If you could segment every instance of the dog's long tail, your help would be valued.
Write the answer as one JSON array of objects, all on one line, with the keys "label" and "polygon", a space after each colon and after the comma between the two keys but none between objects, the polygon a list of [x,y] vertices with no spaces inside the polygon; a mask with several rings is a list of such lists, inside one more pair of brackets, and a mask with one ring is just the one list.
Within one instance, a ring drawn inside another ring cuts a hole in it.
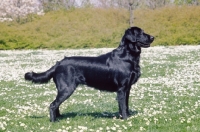
[{"label": "dog's long tail", "polygon": [[58,62],[57,61],[56,65],[52,66],[50,69],[45,72],[40,73],[30,72],[25,73],[24,77],[25,79],[26,80],[34,82],[32,83],[37,83],[41,84],[44,83],[48,83],[53,76],[53,75],[55,71],[55,70],[60,63]]}]

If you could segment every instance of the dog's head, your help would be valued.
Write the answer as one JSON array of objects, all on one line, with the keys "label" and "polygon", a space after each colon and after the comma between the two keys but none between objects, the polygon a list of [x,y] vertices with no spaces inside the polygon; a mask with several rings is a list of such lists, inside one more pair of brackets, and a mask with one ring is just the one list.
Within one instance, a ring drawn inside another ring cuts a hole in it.
[{"label": "dog's head", "polygon": [[151,46],[149,45],[154,41],[154,37],[148,34],[144,33],[144,32],[141,28],[137,27],[132,27],[126,30],[123,38],[123,43],[122,41],[121,45],[127,45],[131,48],[134,48],[135,46],[140,47],[146,48]]}]

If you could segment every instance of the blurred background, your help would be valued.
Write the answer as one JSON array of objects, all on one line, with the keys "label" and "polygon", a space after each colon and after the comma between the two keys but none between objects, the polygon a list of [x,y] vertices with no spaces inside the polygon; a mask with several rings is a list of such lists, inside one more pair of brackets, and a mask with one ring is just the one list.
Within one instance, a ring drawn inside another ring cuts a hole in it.
[{"label": "blurred background", "polygon": [[118,47],[125,30],[131,26],[137,26],[143,29],[148,33],[156,37],[153,46],[160,45],[164,46],[177,45],[200,45],[200,0],[0,0],[0,50],[15,49],[55,49],[78,48],[91,48],[114,47]]}]

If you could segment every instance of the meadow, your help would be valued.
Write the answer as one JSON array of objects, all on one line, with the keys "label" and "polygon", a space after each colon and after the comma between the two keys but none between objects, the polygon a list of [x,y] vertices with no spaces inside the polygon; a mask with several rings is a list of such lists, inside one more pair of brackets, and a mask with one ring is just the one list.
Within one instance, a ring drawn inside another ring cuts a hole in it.
[{"label": "meadow", "polygon": [[143,50],[141,56],[141,67],[142,75],[138,82],[132,86],[130,97],[130,107],[132,115],[126,120],[119,119],[118,114],[118,106],[115,93],[102,92],[85,86],[79,86],[73,95],[61,105],[61,113],[63,116],[58,122],[54,123],[49,122],[49,114],[48,109],[49,105],[54,99],[56,95],[56,91],[53,81],[47,84],[37,85],[25,81],[23,77],[26,72],[30,71],[41,72],[46,70],[52,65],[65,56],[81,55],[88,56],[96,56],[111,51],[112,48],[89,49],[69,50],[14,50],[0,51],[0,131],[13,132],[19,132],[23,131],[32,132],[38,131],[49,132],[121,132],[137,132],[141,131],[158,132],[198,132],[200,128],[200,46],[179,46],[159,47],[155,46]]}]

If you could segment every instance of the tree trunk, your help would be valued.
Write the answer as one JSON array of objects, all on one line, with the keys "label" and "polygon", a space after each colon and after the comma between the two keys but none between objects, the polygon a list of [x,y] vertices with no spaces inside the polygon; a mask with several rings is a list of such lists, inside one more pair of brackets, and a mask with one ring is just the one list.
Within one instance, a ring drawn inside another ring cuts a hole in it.
[{"label": "tree trunk", "polygon": [[131,28],[133,26],[133,22],[134,18],[133,13],[133,0],[129,0],[129,6],[130,18],[129,23]]}]

